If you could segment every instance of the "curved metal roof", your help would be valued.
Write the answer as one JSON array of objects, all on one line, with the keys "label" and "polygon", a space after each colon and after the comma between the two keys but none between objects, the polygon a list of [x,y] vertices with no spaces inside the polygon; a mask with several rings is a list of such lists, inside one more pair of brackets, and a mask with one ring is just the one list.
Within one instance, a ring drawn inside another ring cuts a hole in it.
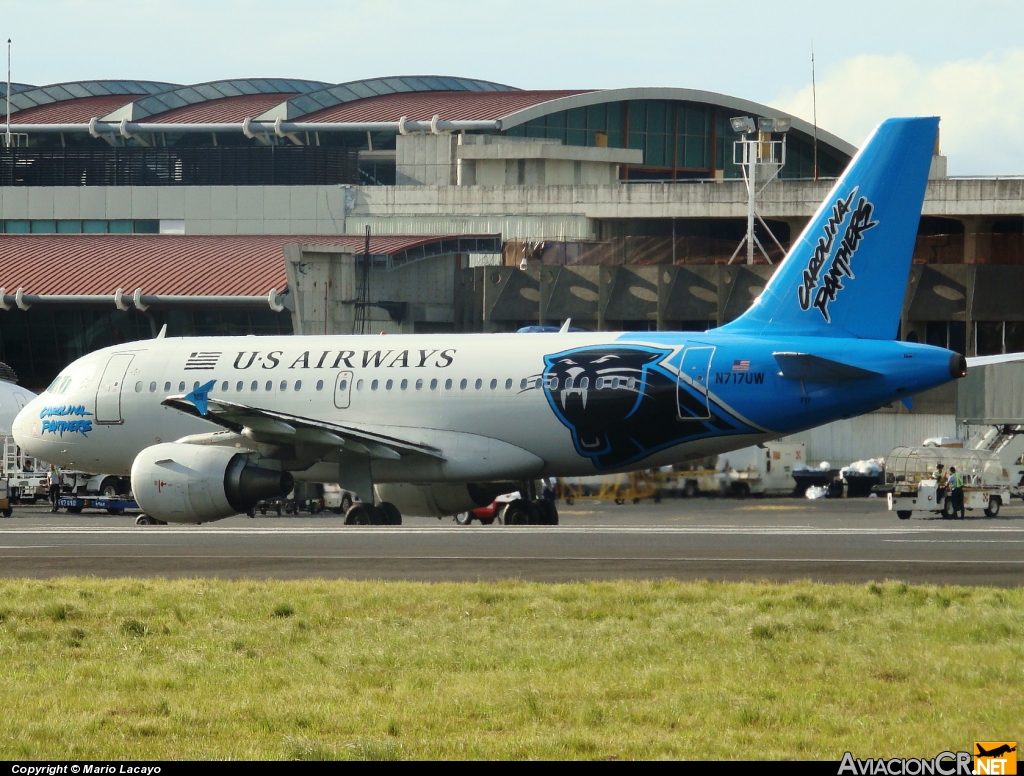
[{"label": "curved metal roof", "polygon": [[[172,83],[129,80],[103,80],[99,81],[81,81],[60,83],[43,86],[31,86],[17,91],[12,83],[11,113],[46,104],[83,98],[117,95],[129,97],[155,94],[179,86]],[[0,99],[0,112],[6,113],[7,107],[5,100]]]},{"label": "curved metal roof", "polygon": [[481,121],[494,120],[534,105],[578,93],[574,91],[540,91],[518,90],[501,92],[427,92],[390,94],[344,103],[303,116],[300,120],[304,122],[394,122],[404,116],[411,121],[430,121],[434,114],[447,121]]},{"label": "curved metal roof", "polygon": [[494,92],[519,91],[516,87],[483,80],[448,76],[427,75],[423,76],[401,76],[351,81],[294,97],[258,117],[265,120],[273,120],[279,117],[288,120],[354,101],[391,94],[418,92]]},{"label": "curved metal roof", "polygon": [[109,120],[119,120],[123,118],[136,121],[172,110],[209,101],[246,95],[290,95],[318,91],[329,85],[325,82],[297,79],[267,78],[263,79],[230,79],[177,87],[144,97],[105,117]]},{"label": "curved metal roof", "polygon": [[[804,120],[765,105],[723,94],[693,89],[664,87],[666,88],[622,88],[584,92],[539,103],[500,117],[503,131],[535,118],[574,108],[611,102],[631,100],[676,100],[710,104],[729,109],[740,115],[751,114],[761,117],[772,117],[791,116],[792,127],[809,136],[815,132],[812,124]],[[851,157],[858,149],[846,141],[818,127],[817,136],[820,141]]]}]

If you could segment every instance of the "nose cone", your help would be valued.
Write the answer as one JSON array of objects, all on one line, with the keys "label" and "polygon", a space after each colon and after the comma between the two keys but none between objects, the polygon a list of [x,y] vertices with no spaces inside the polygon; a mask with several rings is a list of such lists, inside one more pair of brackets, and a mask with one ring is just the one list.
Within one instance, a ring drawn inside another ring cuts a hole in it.
[{"label": "nose cone", "polygon": [[17,444],[29,455],[50,463],[64,464],[69,460],[72,450],[73,434],[63,433],[52,419],[47,424],[43,417],[52,403],[52,397],[48,397],[44,394],[32,400],[17,415],[12,426],[12,434]]}]

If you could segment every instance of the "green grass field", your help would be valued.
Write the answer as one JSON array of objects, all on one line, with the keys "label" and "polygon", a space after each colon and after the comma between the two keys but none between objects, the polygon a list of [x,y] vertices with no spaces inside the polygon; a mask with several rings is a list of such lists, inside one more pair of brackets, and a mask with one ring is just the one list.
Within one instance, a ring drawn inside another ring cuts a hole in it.
[{"label": "green grass field", "polygon": [[945,749],[968,749],[974,740],[1024,740],[1024,589],[942,588],[896,584],[857,586],[615,582],[559,585],[521,583],[261,582],[66,579],[51,581],[0,581],[0,758],[838,758],[848,749],[856,756],[932,756]]}]

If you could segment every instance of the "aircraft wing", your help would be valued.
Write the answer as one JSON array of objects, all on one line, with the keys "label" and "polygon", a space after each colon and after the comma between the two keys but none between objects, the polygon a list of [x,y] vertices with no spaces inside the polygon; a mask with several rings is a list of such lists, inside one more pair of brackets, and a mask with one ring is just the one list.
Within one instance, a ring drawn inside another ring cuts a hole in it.
[{"label": "aircraft wing", "polygon": [[972,357],[966,359],[968,368],[971,368],[993,364],[1024,361],[1024,353],[1006,353],[1006,354]]},{"label": "aircraft wing", "polygon": [[209,393],[216,381],[211,381],[189,393],[169,396],[162,401],[164,405],[209,421],[233,432],[263,441],[284,444],[305,443],[345,449],[372,457],[396,460],[409,453],[417,453],[444,460],[444,456],[439,449],[426,445],[361,428],[264,409],[222,399],[210,399]]},{"label": "aircraft wing", "polygon": [[810,354],[791,352],[775,352],[773,355],[780,368],[780,375],[785,378],[805,382],[835,382],[879,376],[880,373]]}]

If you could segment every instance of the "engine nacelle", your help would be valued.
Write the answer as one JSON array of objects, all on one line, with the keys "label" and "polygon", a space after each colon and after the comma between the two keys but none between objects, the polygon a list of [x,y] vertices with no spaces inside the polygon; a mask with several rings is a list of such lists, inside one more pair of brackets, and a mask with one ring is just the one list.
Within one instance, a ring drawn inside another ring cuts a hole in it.
[{"label": "engine nacelle", "polygon": [[166,522],[183,523],[204,523],[243,513],[254,507],[260,500],[287,495],[294,487],[291,473],[262,468],[234,449],[216,446],[164,443],[145,448],[136,458],[131,468],[131,483],[136,502],[150,516]]},{"label": "engine nacelle", "polygon": [[490,504],[497,496],[515,489],[515,486],[507,483],[418,485],[405,483],[388,483],[375,486],[376,494],[379,500],[393,503],[403,515],[434,517],[453,515]]}]

